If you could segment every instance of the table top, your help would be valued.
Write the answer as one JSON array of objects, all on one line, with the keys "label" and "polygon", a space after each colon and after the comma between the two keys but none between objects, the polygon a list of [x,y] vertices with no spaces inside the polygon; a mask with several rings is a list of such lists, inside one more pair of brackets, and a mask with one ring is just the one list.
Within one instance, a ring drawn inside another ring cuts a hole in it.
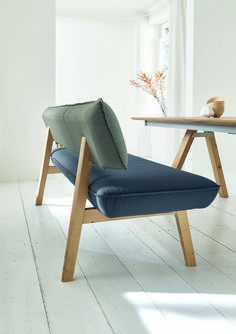
[{"label": "table top", "polygon": [[140,120],[157,122],[176,123],[187,123],[200,124],[198,123],[205,124],[216,124],[235,125],[236,127],[236,117],[223,117],[217,118],[213,117],[207,118],[209,117],[162,117],[146,116],[142,116],[140,117],[130,117],[134,120]]},{"label": "table top", "polygon": [[140,120],[145,121],[145,125],[148,126],[166,127],[173,128],[177,128],[208,131],[219,132],[224,132],[234,134],[236,134],[236,117],[224,117],[216,118],[212,117],[208,118],[209,117],[165,117],[143,116],[137,117],[130,117],[134,120]]}]

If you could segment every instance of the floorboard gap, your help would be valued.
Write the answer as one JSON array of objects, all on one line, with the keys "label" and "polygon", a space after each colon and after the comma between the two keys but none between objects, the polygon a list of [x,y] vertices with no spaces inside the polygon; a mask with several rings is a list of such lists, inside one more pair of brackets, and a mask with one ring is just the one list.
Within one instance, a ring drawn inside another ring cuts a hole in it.
[{"label": "floorboard gap", "polygon": [[103,237],[97,230],[93,224],[92,225],[92,226],[95,231],[100,237],[104,242],[106,245],[111,251],[119,262],[125,269],[137,284],[140,288],[147,296],[155,306],[158,311],[165,317],[166,317],[165,313],[159,308],[144,288],[134,276],[132,273],[125,265],[120,259],[118,256],[112,249]]},{"label": "floorboard gap", "polygon": [[35,268],[37,276],[39,286],[42,300],[44,310],[47,323],[48,326],[49,334],[52,334],[50,323],[47,310],[43,289],[40,278],[39,269],[36,257],[36,254],[33,245],[30,232],[29,225],[26,213],[20,186],[19,181],[17,184],[18,187],[21,200],[22,207],[25,219],[27,230],[28,235],[30,243],[30,245],[33,257]]},{"label": "floorboard gap", "polygon": [[[111,324],[103,308],[94,291],[87,277],[78,260],[77,258],[76,263],[76,265],[78,265],[92,293],[95,299],[97,304],[101,311],[107,323],[107,324],[111,330],[113,334],[117,334],[116,333]],[[61,231],[63,236],[64,236],[65,240],[67,240],[67,237],[64,232],[60,224],[56,218],[56,220],[60,230]],[[65,282],[64,284],[66,284]]]}]

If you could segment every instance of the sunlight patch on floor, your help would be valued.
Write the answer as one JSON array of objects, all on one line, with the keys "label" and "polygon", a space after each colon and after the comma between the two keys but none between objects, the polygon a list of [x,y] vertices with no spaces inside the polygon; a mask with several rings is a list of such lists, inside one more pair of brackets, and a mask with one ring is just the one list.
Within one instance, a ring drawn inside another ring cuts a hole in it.
[{"label": "sunlight patch on floor", "polygon": [[49,206],[71,206],[72,204],[72,198],[70,197],[45,197],[43,201],[44,203],[45,204]]},{"label": "sunlight patch on floor", "polygon": [[[177,333],[184,333],[188,330],[196,334],[200,332],[205,333],[208,331],[213,331],[218,334],[225,332],[235,334],[235,328],[228,323],[228,325],[222,315],[218,313],[218,311],[213,309],[205,299],[198,295],[190,293],[161,293],[147,292],[149,296],[158,308],[162,310],[163,313],[168,321],[168,327],[166,327],[167,323],[162,321],[163,326],[165,326],[163,333],[168,333],[174,330]],[[151,334],[157,333],[157,327],[160,332],[160,322],[156,323],[158,310],[150,309],[147,303],[146,293],[134,292],[128,292],[123,295],[135,308],[145,326]],[[204,294],[205,297],[213,298],[216,302],[221,304],[232,311],[236,309],[236,295],[226,295],[216,294],[210,295]]]}]

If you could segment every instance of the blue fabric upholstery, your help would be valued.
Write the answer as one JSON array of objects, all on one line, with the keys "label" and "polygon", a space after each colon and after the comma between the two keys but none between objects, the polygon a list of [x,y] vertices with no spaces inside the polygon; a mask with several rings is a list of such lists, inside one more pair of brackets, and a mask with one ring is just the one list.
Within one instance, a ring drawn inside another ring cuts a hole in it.
[{"label": "blue fabric upholstery", "polygon": [[[108,169],[104,170],[94,164],[92,170],[88,194],[88,198],[92,205],[100,211],[104,215],[111,218],[126,216],[163,213],[207,207],[214,199],[218,193],[219,187],[216,183],[206,178],[144,159],[129,154],[128,159],[128,170],[118,170]],[[51,155],[51,159],[55,166],[75,185],[75,180],[79,156],[65,148],[59,148],[52,151]]]}]

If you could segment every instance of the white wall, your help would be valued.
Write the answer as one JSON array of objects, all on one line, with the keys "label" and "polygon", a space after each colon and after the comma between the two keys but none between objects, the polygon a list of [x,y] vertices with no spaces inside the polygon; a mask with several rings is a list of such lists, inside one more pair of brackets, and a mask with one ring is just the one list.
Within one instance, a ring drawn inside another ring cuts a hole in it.
[{"label": "white wall", "polygon": [[42,0],[9,0],[0,2],[0,36],[1,44],[0,61],[1,67],[0,86],[1,98],[0,121],[0,155],[1,159],[0,168],[0,181],[23,179],[29,180],[38,178],[40,169],[45,130],[41,116],[43,110],[49,105],[54,104],[54,38],[55,10],[54,5],[54,1]]},{"label": "white wall", "polygon": [[116,21],[63,17],[58,17],[56,27],[56,103],[61,104],[74,103],[97,99],[101,97],[112,107],[120,122],[129,150],[132,150],[134,138],[132,135],[133,124],[130,118],[133,113],[134,97],[135,92],[134,88],[129,85],[129,80],[134,78],[134,24],[129,22],[120,21]]},{"label": "white wall", "polygon": [[[236,45],[235,41],[236,23],[236,0],[203,0],[205,1],[194,0],[194,30],[193,45],[194,49],[193,70],[193,115],[198,116],[201,108],[209,98],[216,96],[223,96],[225,99],[225,110],[224,117],[236,116]],[[225,174],[230,173],[235,173],[236,157],[234,148],[236,144],[236,136],[216,133],[216,137]],[[204,173],[210,170],[210,164],[204,139],[197,139],[193,149],[193,166],[194,170]]]}]

